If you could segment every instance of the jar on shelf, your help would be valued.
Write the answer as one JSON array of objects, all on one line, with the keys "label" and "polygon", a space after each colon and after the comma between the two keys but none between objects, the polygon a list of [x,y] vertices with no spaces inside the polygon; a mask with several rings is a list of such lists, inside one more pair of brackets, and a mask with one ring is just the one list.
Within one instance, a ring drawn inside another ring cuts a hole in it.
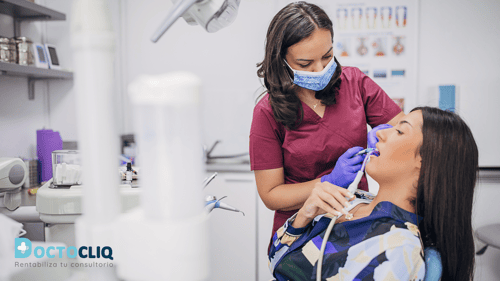
[{"label": "jar on shelf", "polygon": [[33,43],[29,38],[25,37],[17,37],[16,40],[18,55],[18,59],[17,63],[20,65],[25,65],[29,66],[34,64]]},{"label": "jar on shelf", "polygon": [[17,61],[17,57],[16,42],[13,38],[1,37],[0,38],[0,61],[5,62],[12,63],[16,63]]}]

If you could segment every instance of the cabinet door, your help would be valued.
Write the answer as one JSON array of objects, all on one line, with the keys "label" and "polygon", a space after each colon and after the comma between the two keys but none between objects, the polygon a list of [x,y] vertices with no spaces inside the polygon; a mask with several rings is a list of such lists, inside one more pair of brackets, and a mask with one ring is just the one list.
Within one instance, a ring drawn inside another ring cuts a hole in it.
[{"label": "cabinet door", "polygon": [[257,225],[258,229],[257,246],[257,252],[258,262],[257,266],[258,270],[258,281],[267,281],[272,280],[273,277],[269,269],[268,264],[268,257],[267,252],[271,237],[273,223],[274,217],[274,211],[268,209],[264,204],[260,198],[257,192],[257,214],[258,220]]},{"label": "cabinet door", "polygon": [[[213,195],[219,198],[226,196],[222,201],[244,212],[245,216],[241,213],[232,212],[220,209],[215,209],[209,214],[210,264],[210,268],[211,272],[209,280],[218,281],[232,281],[236,280],[247,281],[252,281],[256,280],[256,265],[257,261],[256,250],[256,212],[257,198],[255,181],[253,173],[218,173],[218,175],[204,190],[204,195]],[[207,173],[208,177],[212,173]]]}]

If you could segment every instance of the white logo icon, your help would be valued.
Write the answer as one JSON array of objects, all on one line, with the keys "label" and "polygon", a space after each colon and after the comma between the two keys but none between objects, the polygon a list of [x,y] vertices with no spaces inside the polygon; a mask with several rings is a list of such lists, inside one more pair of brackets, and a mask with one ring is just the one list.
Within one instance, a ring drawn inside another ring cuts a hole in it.
[{"label": "white logo icon", "polygon": [[26,250],[30,249],[28,248],[30,247],[26,246],[25,242],[22,242],[20,246],[17,247],[18,251],[19,249],[23,255],[24,254]]}]

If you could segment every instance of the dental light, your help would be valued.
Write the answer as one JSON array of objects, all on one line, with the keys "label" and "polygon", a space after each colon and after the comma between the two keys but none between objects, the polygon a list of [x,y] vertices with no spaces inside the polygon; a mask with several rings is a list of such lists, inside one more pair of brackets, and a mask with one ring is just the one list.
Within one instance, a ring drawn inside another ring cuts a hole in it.
[{"label": "dental light", "polygon": [[213,33],[231,24],[237,16],[237,11],[239,6],[240,0],[172,0],[174,5],[166,19],[162,23],[160,27],[151,38],[152,42],[156,43],[159,39],[173,24],[179,17],[183,17],[189,25],[196,25],[198,24],[204,27],[207,32]]}]

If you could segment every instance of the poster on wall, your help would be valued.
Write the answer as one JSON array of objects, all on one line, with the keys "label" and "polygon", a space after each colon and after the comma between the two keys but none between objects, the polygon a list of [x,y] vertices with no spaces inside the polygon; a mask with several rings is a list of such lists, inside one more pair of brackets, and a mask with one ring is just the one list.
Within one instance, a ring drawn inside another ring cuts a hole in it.
[{"label": "poster on wall", "polygon": [[[324,9],[332,21],[334,28],[334,53],[342,66],[352,66],[357,67],[376,82],[406,113],[417,105],[417,67],[418,25],[418,0],[397,0],[343,1],[317,0],[308,2],[313,3]],[[281,0],[279,9],[292,2]]]}]

